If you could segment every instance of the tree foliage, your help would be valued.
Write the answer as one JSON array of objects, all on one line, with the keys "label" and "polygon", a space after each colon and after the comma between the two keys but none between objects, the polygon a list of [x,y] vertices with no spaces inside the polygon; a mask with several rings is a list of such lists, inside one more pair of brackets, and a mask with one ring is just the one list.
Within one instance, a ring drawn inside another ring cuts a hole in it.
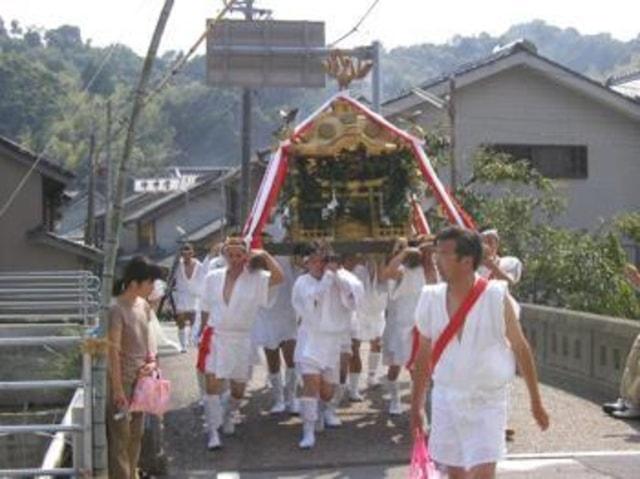
[{"label": "tree foliage", "polygon": [[[480,225],[496,227],[500,232],[503,255],[513,255],[522,259],[525,269],[521,283],[515,289],[516,296],[526,301],[614,316],[640,319],[640,304],[635,293],[623,276],[623,267],[628,260],[620,242],[620,236],[610,228],[593,233],[570,230],[557,226],[554,220],[564,211],[565,202],[552,181],[542,176],[525,161],[515,159],[507,155],[480,149],[473,159],[470,179],[455,192],[464,207]],[[616,222],[618,230],[633,238],[640,238],[640,214],[620,215]]]}]

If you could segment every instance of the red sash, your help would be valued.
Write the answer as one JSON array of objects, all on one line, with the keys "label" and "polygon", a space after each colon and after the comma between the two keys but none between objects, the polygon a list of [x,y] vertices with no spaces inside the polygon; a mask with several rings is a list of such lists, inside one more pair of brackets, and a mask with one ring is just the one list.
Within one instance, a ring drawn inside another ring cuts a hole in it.
[{"label": "red sash", "polygon": [[203,331],[200,341],[198,350],[198,354],[196,367],[198,371],[204,374],[205,372],[205,364],[207,355],[210,353],[211,344],[211,340],[214,334],[213,327],[207,325]]},{"label": "red sash", "polygon": [[[467,315],[488,284],[488,280],[482,277],[478,277],[473,287],[469,292],[450,320],[447,326],[438,338],[432,350],[431,359],[431,372],[439,360],[444,350],[453,338],[460,330],[464,324]],[[406,366],[410,370],[413,368],[417,353],[419,342],[419,332],[415,326],[413,330],[412,350],[410,359]]]}]

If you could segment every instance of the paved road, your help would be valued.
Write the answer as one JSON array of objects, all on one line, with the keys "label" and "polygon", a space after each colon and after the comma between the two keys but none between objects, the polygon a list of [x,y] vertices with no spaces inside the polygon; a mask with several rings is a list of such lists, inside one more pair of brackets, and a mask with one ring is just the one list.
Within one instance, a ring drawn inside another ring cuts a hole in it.
[{"label": "paved road", "polygon": [[[165,417],[165,443],[170,465],[170,477],[217,477],[230,479],[278,478],[405,478],[410,446],[407,415],[395,418],[385,414],[384,392],[382,388],[365,391],[365,402],[345,406],[339,411],[345,425],[341,428],[327,431],[319,436],[316,447],[309,452],[297,449],[301,426],[297,417],[269,415],[270,397],[266,386],[265,367],[258,366],[251,381],[247,400],[241,410],[246,420],[238,429],[235,437],[223,438],[224,450],[214,452],[206,451],[201,409],[197,404],[197,389],[193,370],[195,351],[185,354],[165,353],[162,362],[164,373],[173,383],[172,409]],[[516,440],[509,445],[510,459],[500,464],[499,477],[514,478],[598,478],[603,477],[640,478],[640,422],[612,420],[599,410],[600,397],[579,397],[558,387],[543,384],[542,392],[551,416],[552,426],[545,434],[538,431],[528,412],[526,390],[522,381],[516,380],[513,388],[510,421],[516,432]],[[403,376],[401,383],[404,399],[408,405],[409,384],[407,376]]]}]

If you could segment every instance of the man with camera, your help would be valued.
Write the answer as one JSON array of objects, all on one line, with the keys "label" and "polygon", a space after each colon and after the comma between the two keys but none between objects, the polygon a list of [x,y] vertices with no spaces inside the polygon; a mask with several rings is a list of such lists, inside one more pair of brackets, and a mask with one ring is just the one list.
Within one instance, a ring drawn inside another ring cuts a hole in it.
[{"label": "man with camera", "polygon": [[300,401],[300,411],[303,424],[303,437],[299,444],[300,448],[307,449],[314,447],[316,426],[320,431],[327,425],[337,424],[334,410],[327,407],[332,399],[335,385],[339,382],[340,354],[344,337],[349,332],[352,314],[357,308],[362,298],[363,290],[361,282],[351,273],[341,266],[336,256],[332,255],[327,246],[320,243],[314,243],[306,261],[307,273],[300,276],[295,282],[292,293],[292,304],[301,320],[295,352],[295,361],[303,380],[303,389]]}]

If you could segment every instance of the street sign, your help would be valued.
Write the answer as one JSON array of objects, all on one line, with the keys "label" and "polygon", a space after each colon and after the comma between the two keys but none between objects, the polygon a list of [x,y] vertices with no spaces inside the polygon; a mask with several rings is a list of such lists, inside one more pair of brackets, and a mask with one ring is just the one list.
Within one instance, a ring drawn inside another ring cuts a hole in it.
[{"label": "street sign", "polygon": [[207,42],[207,82],[213,86],[235,86],[251,88],[270,87],[325,87],[325,72],[322,62],[326,56],[324,23],[304,21],[275,21],[223,20],[215,24],[209,31]]},{"label": "street sign", "polygon": [[197,175],[183,175],[179,177],[165,178],[134,179],[134,193],[163,193],[181,191],[185,191],[195,185],[198,177]]}]

